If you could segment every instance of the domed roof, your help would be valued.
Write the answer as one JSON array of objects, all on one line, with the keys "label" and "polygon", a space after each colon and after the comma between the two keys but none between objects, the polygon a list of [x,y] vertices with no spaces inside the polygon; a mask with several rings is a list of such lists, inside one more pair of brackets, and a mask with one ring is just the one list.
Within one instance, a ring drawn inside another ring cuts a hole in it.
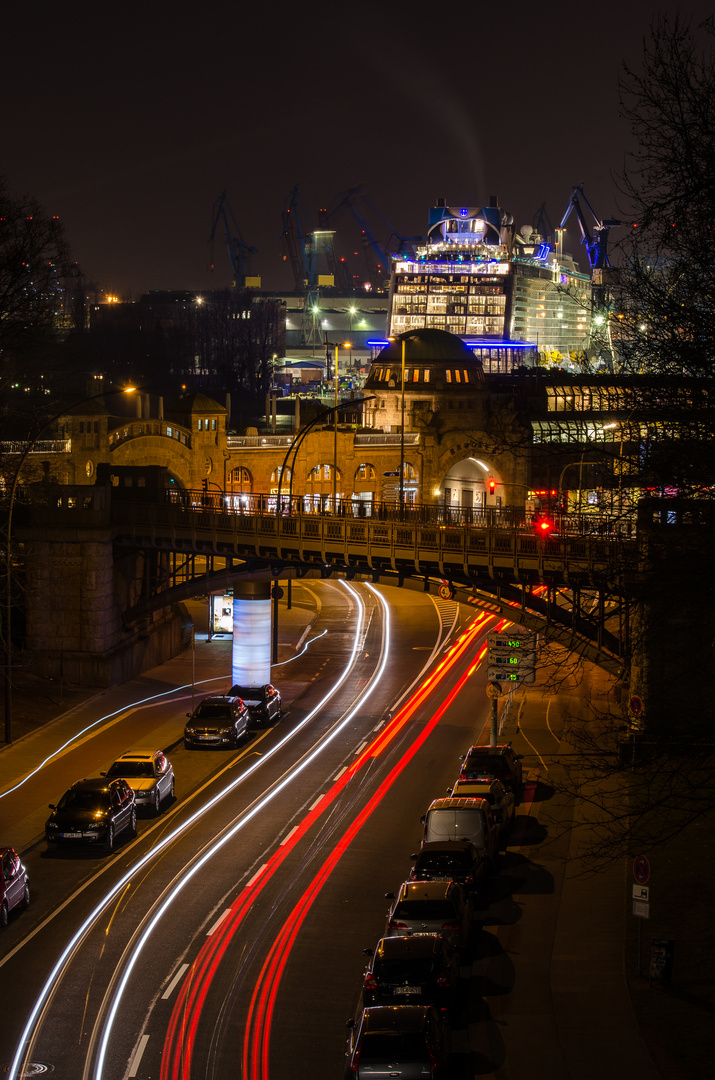
[{"label": "domed roof", "polygon": [[167,413],[175,415],[202,414],[209,414],[226,413],[226,408],[202,392],[192,392],[183,395],[167,406]]},{"label": "domed roof", "polygon": [[378,354],[377,362],[381,363],[396,362],[401,363],[402,355],[402,341],[405,341],[405,361],[414,364],[418,363],[425,364],[431,361],[480,363],[474,354],[459,337],[439,329],[423,328],[409,331],[398,336]]}]

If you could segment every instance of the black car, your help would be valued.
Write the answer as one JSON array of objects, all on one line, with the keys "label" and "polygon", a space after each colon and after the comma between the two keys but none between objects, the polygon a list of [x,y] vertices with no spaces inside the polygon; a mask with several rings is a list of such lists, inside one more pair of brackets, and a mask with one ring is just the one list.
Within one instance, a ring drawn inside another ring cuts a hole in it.
[{"label": "black car", "polygon": [[470,841],[451,841],[447,842],[427,842],[418,853],[413,853],[411,857],[415,860],[410,876],[410,881],[455,881],[479,896],[486,890],[489,872],[489,862],[485,850],[478,850]]},{"label": "black car", "polygon": [[257,686],[238,685],[232,686],[230,694],[242,698],[248,710],[251,726],[266,726],[275,721],[279,720],[281,715],[281,696],[277,689],[270,683]]},{"label": "black car", "polygon": [[107,851],[113,851],[116,836],[127,829],[131,836],[136,836],[137,818],[134,792],[123,778],[93,778],[79,780],[65,793],[57,805],[51,804],[49,808],[53,811],[46,823],[45,833],[48,846],[67,845],[82,845],[100,847]]},{"label": "black car", "polygon": [[198,747],[217,748],[236,748],[247,733],[249,724],[249,712],[241,698],[233,695],[210,695],[205,697],[192,714],[187,714],[188,719],[184,733],[184,748],[193,749]]},{"label": "black car", "polygon": [[345,1053],[345,1080],[365,1080],[369,1078],[396,1076],[408,1080],[435,1080],[448,1076],[449,1030],[443,1013],[432,1006],[403,1005],[399,1006],[376,1006],[363,1009],[356,1019],[348,1022],[349,1031]]},{"label": "black car", "polygon": [[523,774],[521,762],[522,755],[516,754],[510,743],[496,746],[484,745],[472,746],[462,758],[462,765],[459,776],[460,781],[492,776],[499,780],[514,793],[517,804],[521,802],[523,797]]},{"label": "black car", "polygon": [[372,957],[365,973],[363,989],[363,1005],[434,1005],[439,1008],[447,1008],[454,1003],[459,975],[459,956],[440,934],[416,934],[408,937],[388,937],[380,939],[374,951],[366,948],[365,955]]}]

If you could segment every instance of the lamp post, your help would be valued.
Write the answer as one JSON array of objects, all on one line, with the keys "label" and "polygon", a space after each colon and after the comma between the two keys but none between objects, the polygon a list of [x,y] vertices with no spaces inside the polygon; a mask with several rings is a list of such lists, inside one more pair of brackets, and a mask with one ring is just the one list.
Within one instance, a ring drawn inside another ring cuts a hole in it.
[{"label": "lamp post", "polygon": [[120,390],[89,395],[71,404],[44,421],[26,445],[20,454],[10,487],[6,524],[5,564],[4,570],[5,584],[5,639],[4,672],[5,742],[9,745],[12,741],[12,531],[14,504],[21,472],[29,454],[47,429],[61,417],[84,404],[115,393],[135,393],[139,388],[131,386]]},{"label": "lamp post", "polygon": [[[332,489],[332,499],[333,513],[337,513],[337,447],[338,441],[337,436],[338,404],[338,369],[339,365],[338,361],[340,344],[333,344],[334,350],[334,406],[333,411],[334,443]],[[344,342],[341,347],[351,349],[351,342]],[[326,356],[332,344],[326,341]]]},{"label": "lamp post", "polygon": [[404,520],[404,452],[405,448],[404,437],[405,413],[405,347],[406,343],[404,335],[401,341],[401,428],[400,451],[400,485],[399,489],[400,497],[400,520]]}]

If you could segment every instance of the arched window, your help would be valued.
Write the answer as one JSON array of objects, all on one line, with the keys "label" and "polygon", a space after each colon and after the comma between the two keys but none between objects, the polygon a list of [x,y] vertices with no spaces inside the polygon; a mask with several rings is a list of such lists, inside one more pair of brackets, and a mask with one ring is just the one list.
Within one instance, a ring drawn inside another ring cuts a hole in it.
[{"label": "arched window", "polygon": [[375,480],[376,474],[374,466],[368,463],[362,463],[356,468],[354,480],[363,482]]},{"label": "arched window", "polygon": [[[283,470],[282,483],[282,487],[284,491],[289,488],[292,475],[292,470],[288,466]],[[270,482],[272,487],[278,485],[281,475],[281,467],[277,467],[272,473]]]},{"label": "arched window", "polygon": [[[329,464],[321,464],[313,467],[307,475],[307,483],[312,484],[317,484],[332,483],[333,475],[333,466]],[[340,483],[340,470],[337,470],[337,479]]]},{"label": "arched window", "polygon": [[248,494],[252,493],[253,485],[252,475],[248,469],[242,466],[234,468],[229,474],[228,481],[228,487],[231,492],[235,494]]}]

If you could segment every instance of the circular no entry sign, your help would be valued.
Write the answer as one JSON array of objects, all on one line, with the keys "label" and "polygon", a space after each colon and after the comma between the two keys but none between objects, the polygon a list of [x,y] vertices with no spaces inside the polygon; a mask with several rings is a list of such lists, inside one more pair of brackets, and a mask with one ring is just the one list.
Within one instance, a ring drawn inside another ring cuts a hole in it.
[{"label": "circular no entry sign", "polygon": [[649,862],[646,856],[640,855],[635,857],[633,864],[633,874],[637,883],[643,885],[649,880],[650,872]]}]

